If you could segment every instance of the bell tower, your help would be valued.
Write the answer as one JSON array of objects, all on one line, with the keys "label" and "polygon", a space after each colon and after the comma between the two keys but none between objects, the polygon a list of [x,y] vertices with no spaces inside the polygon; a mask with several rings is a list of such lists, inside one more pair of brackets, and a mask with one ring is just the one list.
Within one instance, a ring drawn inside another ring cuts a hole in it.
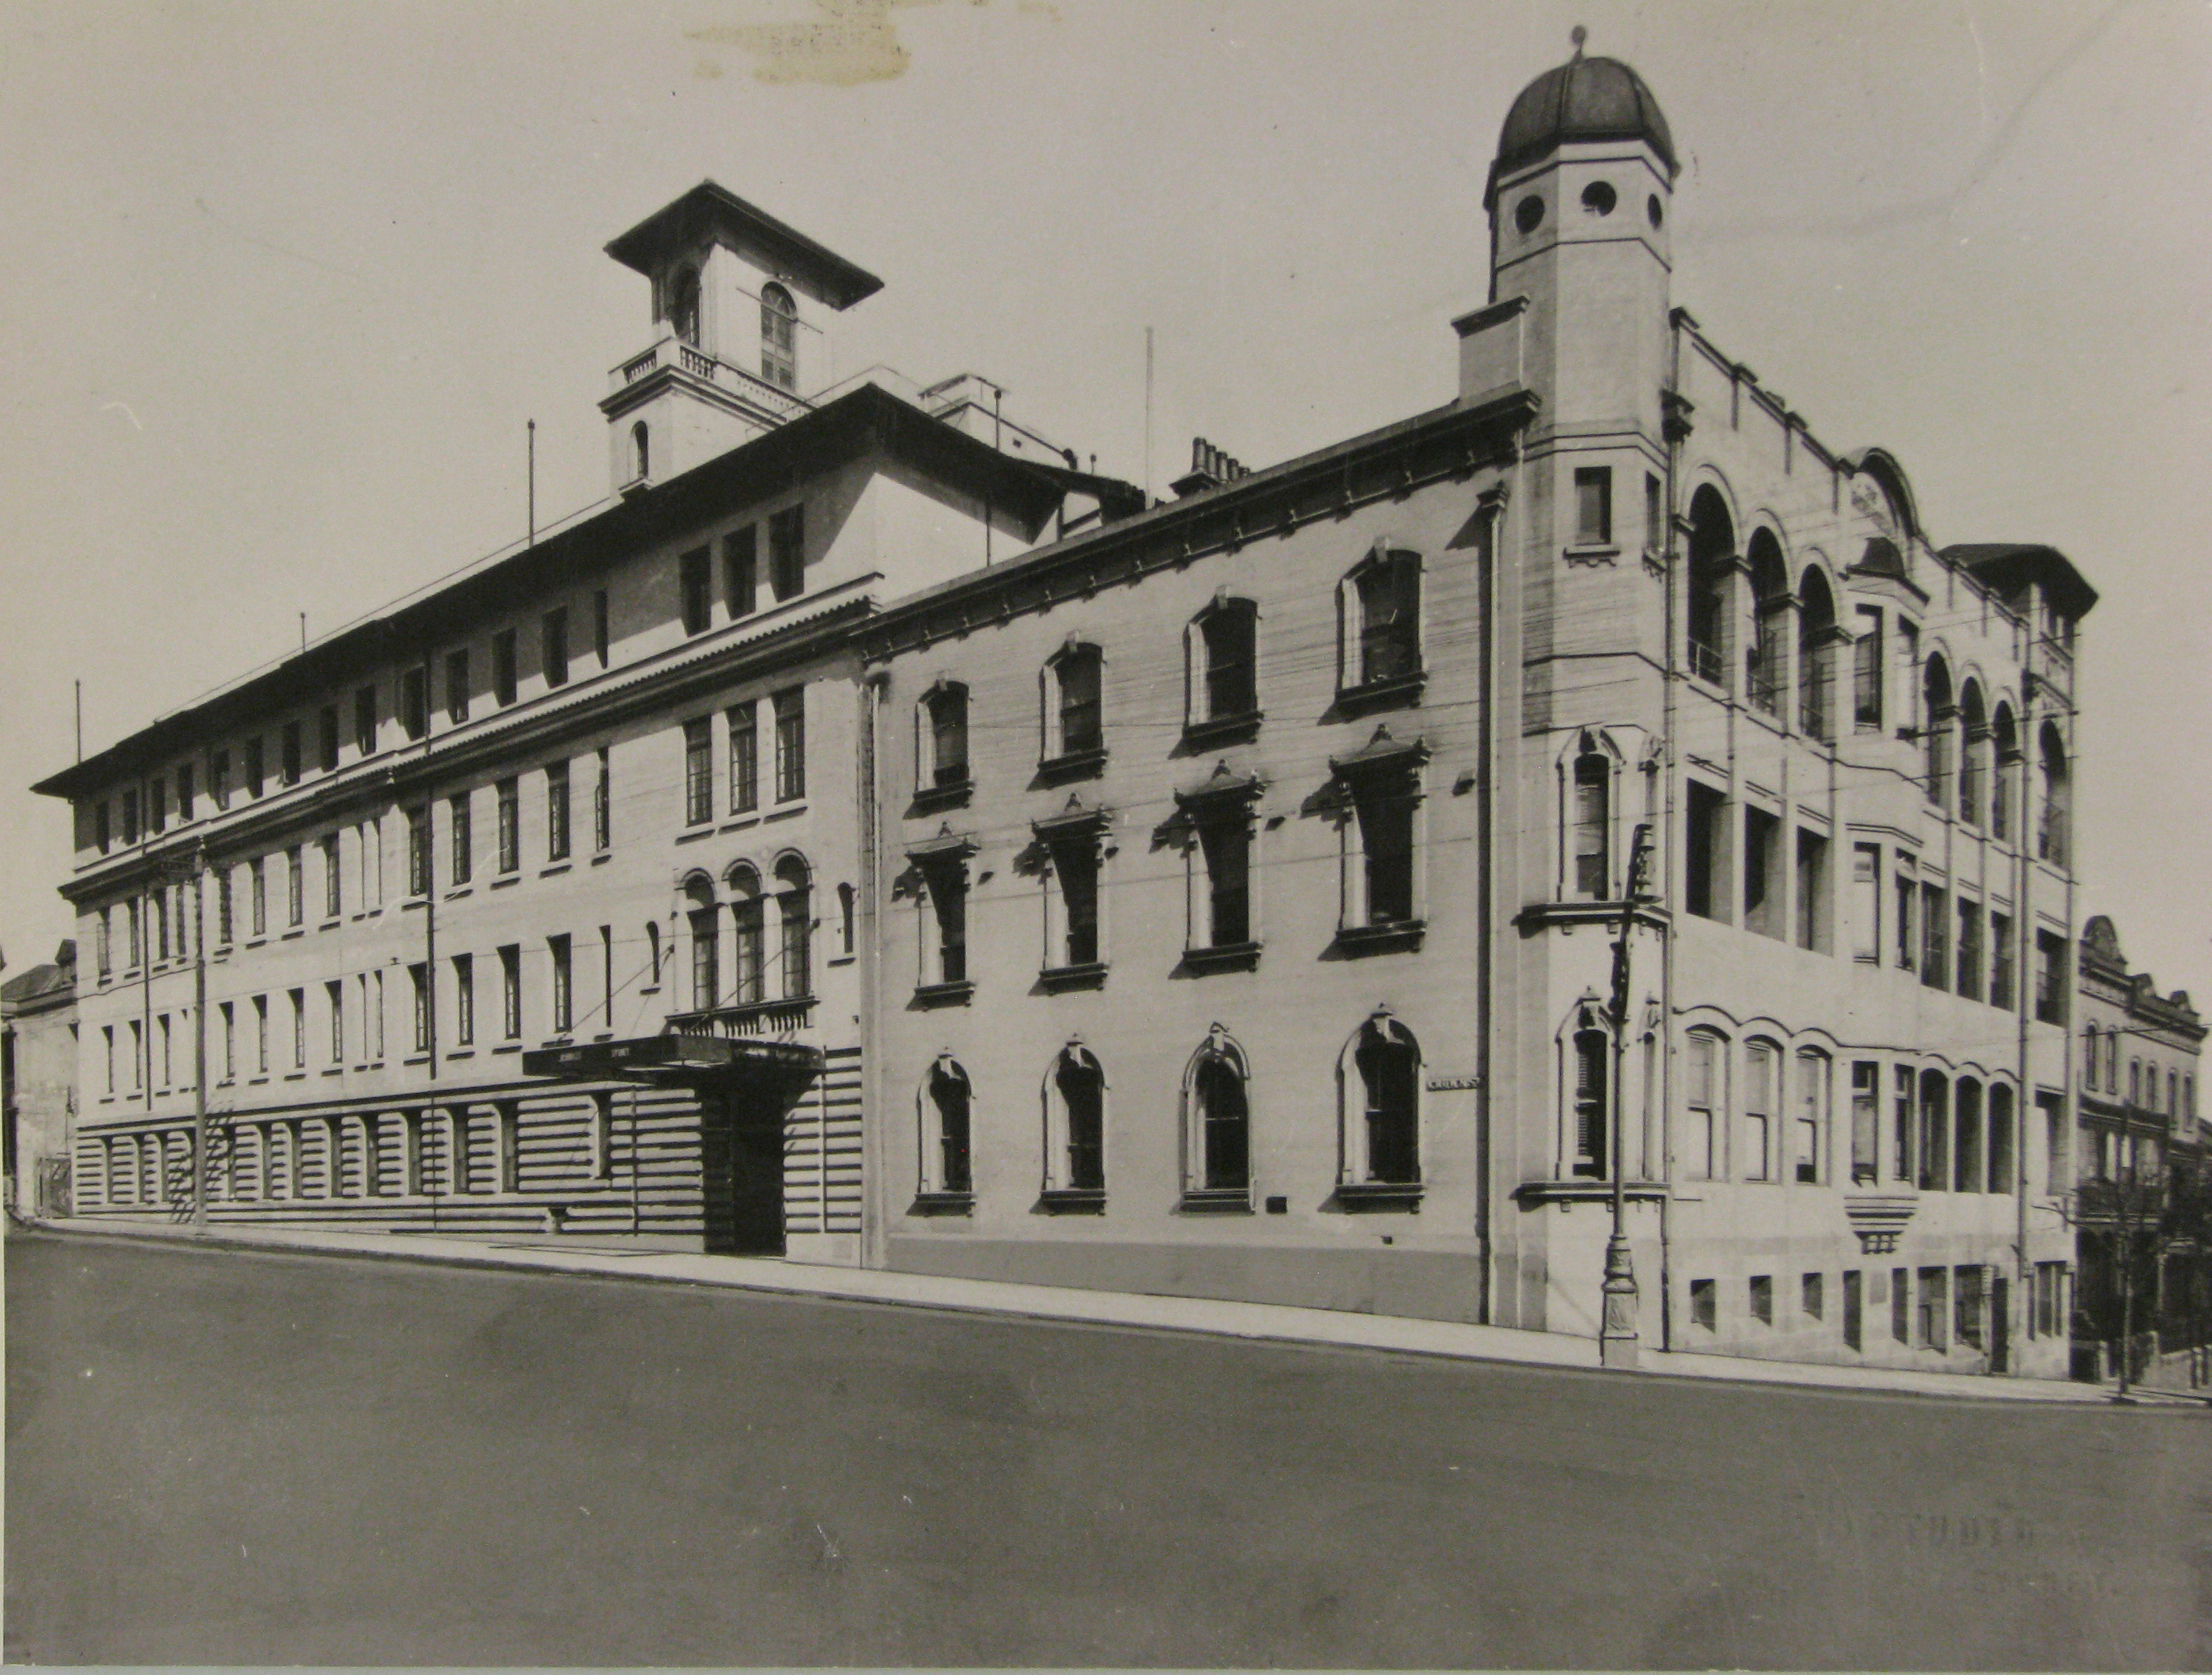
[{"label": "bell tower", "polygon": [[836,382],[835,317],[882,288],[879,279],[708,180],[607,245],[607,254],[647,277],[651,286],[653,344],[614,368],[601,408],[609,420],[613,486],[623,495],[642,491],[811,410],[810,395]]}]

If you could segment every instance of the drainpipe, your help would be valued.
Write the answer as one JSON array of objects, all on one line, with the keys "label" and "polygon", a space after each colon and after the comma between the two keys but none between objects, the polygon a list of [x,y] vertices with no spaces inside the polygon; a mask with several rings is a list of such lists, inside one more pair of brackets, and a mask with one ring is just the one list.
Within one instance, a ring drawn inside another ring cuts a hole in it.
[{"label": "drainpipe", "polygon": [[[2023,1328],[2033,1316],[2032,1267],[2028,1258],[2028,1175],[2027,1166],[2028,1116],[2035,1103],[2031,1074],[2032,969],[2030,952],[2035,939],[2032,898],[2034,856],[2030,832],[2030,763],[2033,752],[2035,676],[2033,671],[2034,634],[2031,624],[2027,643],[2027,666],[2024,672],[2021,724],[2016,736],[2019,781],[2015,904],[2014,996],[2017,1015],[2017,1072],[2015,1154],[2016,1221],[2015,1270]],[[2058,1184],[2058,1157],[2047,1159],[2048,1185],[2055,1193]],[[2072,1138],[2062,1098],[2060,1130],[2070,1157]],[[2023,1329],[2014,1340],[2024,1347],[2029,1334]],[[2069,1063],[2068,1087],[2072,1086]]]},{"label": "drainpipe", "polygon": [[1496,682],[1498,549],[1510,485],[1503,480],[1480,494],[1478,503],[1486,521],[1478,549],[1478,606],[1481,618],[1476,825],[1480,846],[1478,868],[1478,967],[1476,1048],[1479,1286],[1477,1322],[1492,1325],[1493,1306],[1492,1170],[1492,1116],[1497,1106],[1492,1094],[1492,1045],[1494,970],[1498,956],[1494,942],[1495,835],[1493,826]]},{"label": "drainpipe", "polygon": [[1658,933],[1660,946],[1660,1038],[1653,1067],[1659,1080],[1656,1170],[1647,1154],[1646,1170],[1663,1184],[1659,1195],[1660,1277],[1660,1350],[1672,1351],[1671,1220],[1672,1186],[1671,1096],[1674,1035],[1673,911],[1684,898],[1681,855],[1676,818],[1679,773],[1675,716],[1681,675],[1677,649],[1678,592],[1686,585],[1686,567],[1680,562],[1678,515],[1680,456],[1687,427],[1683,422],[1668,423],[1663,394],[1678,393],[1683,323],[1678,316],[1672,319],[1670,383],[1662,395],[1662,437],[1665,450],[1663,582],[1664,648],[1660,768],[1662,777],[1661,841],[1663,845],[1662,898],[1670,910]]}]

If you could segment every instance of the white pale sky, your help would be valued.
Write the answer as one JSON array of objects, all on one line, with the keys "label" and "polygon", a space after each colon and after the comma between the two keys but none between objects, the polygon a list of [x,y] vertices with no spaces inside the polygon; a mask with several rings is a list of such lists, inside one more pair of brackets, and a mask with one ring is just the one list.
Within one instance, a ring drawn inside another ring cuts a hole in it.
[{"label": "white pale sky", "polygon": [[1451,316],[1485,300],[1484,172],[1512,94],[1567,53],[1570,26],[1638,68],[1662,102],[1681,152],[1674,298],[1840,449],[1879,442],[1903,460],[1936,540],[2047,540],[2069,553],[2104,595],[2086,630],[2079,770],[2084,911],[2113,913],[2134,962],[2212,1002],[2212,10],[2199,0],[1929,0],[1929,3],[1122,0],[686,0],[682,3],[0,0],[0,565],[10,618],[0,674],[0,948],[20,971],[68,935],[66,811],[23,789],[72,759],[71,681],[82,679],[88,751],[297,645],[299,611],[319,634],[523,534],[525,420],[537,418],[542,521],[605,492],[605,373],[648,340],[644,282],[599,253],[604,241],[708,174],[884,277],[887,288],[851,315],[864,352],[926,381],[972,368],[1009,387],[1008,408],[1121,475],[1143,477],[1143,329],[1158,332],[1154,482],[1171,477],[1195,432],[1258,466],[1449,399],[1456,374]]}]

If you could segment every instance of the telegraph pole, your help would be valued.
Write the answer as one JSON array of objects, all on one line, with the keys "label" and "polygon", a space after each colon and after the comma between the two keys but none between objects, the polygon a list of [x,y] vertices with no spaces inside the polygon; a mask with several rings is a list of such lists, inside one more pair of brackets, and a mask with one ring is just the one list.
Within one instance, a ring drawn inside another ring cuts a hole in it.
[{"label": "telegraph pole", "polygon": [[193,1225],[195,1236],[204,1236],[207,1227],[208,1179],[210,1170],[207,1089],[206,958],[204,928],[206,850],[204,839],[198,847],[192,874],[195,948],[195,1069]]},{"label": "telegraph pole", "polygon": [[1623,1086],[1629,1025],[1631,950],[1637,905],[1647,894],[1652,834],[1650,824],[1638,824],[1634,831],[1620,924],[1620,937],[1613,947],[1612,998],[1613,1067],[1609,1118],[1612,1143],[1611,1230],[1606,1251],[1600,1343],[1601,1367],[1632,1371],[1638,1357],[1638,1290],[1626,1226],[1626,1157]]}]

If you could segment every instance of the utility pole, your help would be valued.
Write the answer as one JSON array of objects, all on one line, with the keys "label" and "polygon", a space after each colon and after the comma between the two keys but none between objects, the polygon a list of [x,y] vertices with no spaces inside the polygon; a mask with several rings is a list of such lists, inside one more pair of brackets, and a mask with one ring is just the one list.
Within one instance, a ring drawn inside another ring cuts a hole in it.
[{"label": "utility pole", "polygon": [[1637,905],[1647,894],[1652,833],[1650,824],[1638,824],[1634,831],[1613,960],[1612,993],[1613,1072],[1608,1112],[1612,1142],[1611,1230],[1606,1251],[1600,1347],[1602,1367],[1632,1371],[1638,1357],[1638,1290],[1626,1226],[1626,1157],[1623,1086],[1629,1024],[1631,953]]},{"label": "utility pole", "polygon": [[195,1069],[193,1225],[195,1236],[204,1236],[207,1227],[208,1179],[210,1170],[207,1092],[206,957],[204,930],[204,880],[206,869],[206,846],[204,839],[197,847],[192,874],[195,950]]}]

